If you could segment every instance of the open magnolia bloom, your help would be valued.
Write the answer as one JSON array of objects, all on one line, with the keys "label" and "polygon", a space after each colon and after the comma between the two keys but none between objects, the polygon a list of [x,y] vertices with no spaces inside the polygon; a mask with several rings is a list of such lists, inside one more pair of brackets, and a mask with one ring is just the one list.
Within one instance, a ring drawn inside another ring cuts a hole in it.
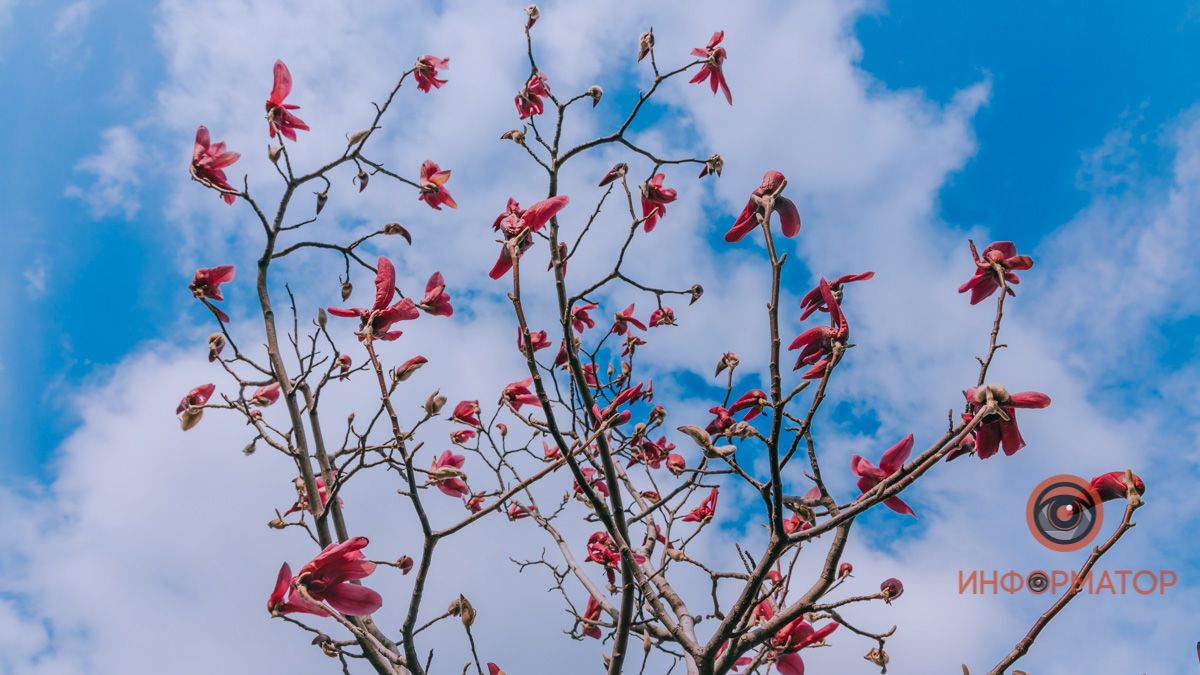
[{"label": "open magnolia bloom", "polygon": [[[985,385],[981,387],[973,387],[963,392],[971,411],[963,415],[964,421],[970,419],[990,402],[994,402],[996,409],[986,415],[973,434],[973,449],[980,459],[986,459],[994,455],[1002,447],[1006,455],[1012,455],[1026,445],[1017,425],[1016,408],[1040,409],[1048,407],[1051,402],[1050,396],[1039,392],[1020,392],[1012,395],[1001,385]],[[950,453],[948,458],[952,458],[961,452]]]},{"label": "open magnolia bloom", "polygon": [[376,288],[375,300],[371,308],[328,308],[328,313],[341,317],[358,317],[361,322],[359,341],[364,340],[368,336],[376,340],[392,341],[400,338],[403,332],[390,330],[391,326],[400,321],[417,319],[419,315],[418,306],[409,298],[404,298],[394,304],[390,304],[395,295],[395,268],[386,257],[381,256],[378,260],[375,284]]},{"label": "open magnolia bloom", "polygon": [[299,106],[285,103],[285,99],[290,95],[292,87],[292,78],[289,70],[282,60],[277,60],[274,65],[273,76],[273,86],[265,105],[269,126],[269,134],[271,138],[275,137],[277,132],[286,138],[293,141],[297,140],[296,130],[309,130],[308,125],[290,111],[299,109]]},{"label": "open magnolia bloom", "polygon": [[1004,284],[1011,285],[1019,284],[1020,280],[1013,270],[1027,270],[1033,267],[1033,259],[1026,255],[1018,255],[1015,243],[1008,241],[990,243],[984,250],[981,257],[977,252],[972,242],[971,249],[976,267],[974,275],[958,289],[960,293],[971,291],[971,305],[976,304],[989,297]]},{"label": "open magnolia bloom", "polygon": [[801,219],[797,208],[793,202],[780,194],[787,182],[786,177],[778,171],[770,170],[765,173],[761,184],[752,193],[741,213],[725,236],[725,240],[730,243],[739,241],[747,234],[760,226],[766,214],[764,198],[770,197],[772,201],[772,213],[778,214],[783,234],[787,237],[794,237],[799,233],[801,226]]},{"label": "open magnolia bloom", "polygon": [[696,48],[691,51],[691,55],[706,59],[705,62],[695,76],[691,79],[689,83],[701,83],[708,81],[714,94],[720,89],[729,104],[732,105],[732,97],[723,72],[723,64],[727,56],[725,48],[719,46],[724,38],[724,31],[718,31],[713,34],[705,48]]},{"label": "open magnolia bloom", "polygon": [[[881,482],[899,471],[907,460],[914,445],[914,436],[910,434],[883,453],[878,468],[865,458],[855,455],[851,458],[851,467],[855,475],[859,477],[857,485],[861,493],[866,493]],[[911,507],[898,497],[894,496],[884,499],[883,504],[897,513],[916,516]]]}]

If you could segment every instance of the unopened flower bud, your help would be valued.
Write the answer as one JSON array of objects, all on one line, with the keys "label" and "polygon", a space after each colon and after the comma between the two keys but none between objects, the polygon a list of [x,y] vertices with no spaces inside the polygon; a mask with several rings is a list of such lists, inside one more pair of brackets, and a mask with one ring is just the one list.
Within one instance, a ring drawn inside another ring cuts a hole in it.
[{"label": "unopened flower bud", "polygon": [[698,301],[704,292],[703,287],[699,284],[694,284],[690,289],[691,301],[690,299],[689,305],[691,305]]},{"label": "unopened flower bud", "polygon": [[666,553],[672,560],[679,561],[686,559],[684,552],[676,548],[669,547],[666,549]]},{"label": "unopened flower bud", "polygon": [[369,180],[369,175],[360,167],[357,174],[353,181],[354,183],[358,185],[360,193],[367,187]]},{"label": "unopened flower bud", "polygon": [[864,657],[864,659],[877,666],[881,667],[888,663],[890,659],[886,652],[877,647],[870,650]]},{"label": "unopened flower bud", "polygon": [[497,427],[502,438],[507,435],[508,431],[506,424],[502,423],[497,423]]},{"label": "unopened flower bud", "polygon": [[591,97],[593,101],[593,107],[597,107],[603,96],[603,89],[597,85],[591,85],[585,92],[586,95]]},{"label": "unopened flower bud", "polygon": [[540,10],[536,5],[532,5],[527,6],[526,11],[527,16],[526,31],[532,28],[540,17]]},{"label": "unopened flower bud", "polygon": [[394,372],[394,376],[397,381],[402,382],[408,379],[419,369],[428,362],[425,357],[419,355],[410,359],[396,368]]},{"label": "unopened flower bud", "polygon": [[698,445],[704,448],[712,447],[711,437],[706,430],[694,425],[684,425],[676,429],[688,436]]},{"label": "unopened flower bud", "polygon": [[353,146],[357,145],[362,141],[371,133],[371,129],[363,129],[348,136],[348,145]]},{"label": "unopened flower bud", "polygon": [[286,527],[286,523],[281,517],[277,517],[268,522],[268,526],[272,529],[283,529]]},{"label": "unopened flower bud", "polygon": [[225,337],[223,333],[214,333],[208,337],[208,345],[209,349],[208,360],[211,362],[215,361],[221,353],[226,343]]},{"label": "unopened flower bud", "polygon": [[281,157],[282,151],[282,147],[278,146],[268,145],[268,156],[269,160],[273,163],[277,163]]},{"label": "unopened flower bud", "polygon": [[639,45],[637,59],[638,62],[642,61],[653,49],[655,41],[652,29],[641,34],[639,38]]},{"label": "unopened flower bud", "polygon": [[881,583],[880,590],[886,602],[890,603],[890,601],[902,595],[904,589],[901,581],[895,578],[890,578]]},{"label": "unopened flower bud", "polygon": [[414,561],[412,557],[407,555],[403,555],[396,562],[397,567],[401,570],[402,574],[407,575],[412,569],[414,565]]},{"label": "unopened flower bud", "polygon": [[318,325],[322,330],[326,329],[328,320],[327,311],[323,308],[319,308],[317,315],[317,321]]}]

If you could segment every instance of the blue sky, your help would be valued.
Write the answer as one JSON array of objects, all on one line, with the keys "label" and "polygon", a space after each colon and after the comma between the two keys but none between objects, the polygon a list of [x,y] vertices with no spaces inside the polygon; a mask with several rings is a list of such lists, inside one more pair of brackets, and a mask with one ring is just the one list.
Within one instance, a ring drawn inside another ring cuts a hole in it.
[{"label": "blue sky", "polygon": [[[822,439],[842,468],[852,451],[873,457],[909,430],[924,439],[944,425],[943,395],[955,396],[982,342],[987,311],[969,313],[952,289],[970,272],[965,240],[1011,239],[1040,261],[1022,285],[998,371],[1027,388],[1055,386],[1053,414],[1021,416],[1028,439],[1052,439],[1005,462],[957,462],[909,499],[923,516],[915,522],[881,510],[862,518],[855,565],[882,573],[901,563],[913,569],[912,593],[940,592],[953,564],[1026,564],[1031,551],[1018,514],[1035,476],[1054,471],[1095,472],[1135,465],[1158,491],[1145,512],[1144,543],[1118,552],[1113,564],[1175,566],[1193,590],[1200,559],[1169,522],[1200,523],[1200,507],[1182,506],[1199,471],[1195,449],[1198,301],[1194,296],[1197,201],[1193,195],[1200,152],[1200,6],[1194,2],[1088,3],[756,2],[746,12],[781,19],[760,37],[731,6],[679,18],[664,8],[646,9],[663,45],[699,45],[713,28],[727,27],[734,109],[689,89],[671,90],[652,118],[676,121],[675,133],[648,141],[686,150],[729,141],[727,175],[698,189],[680,179],[680,207],[655,236],[675,237],[685,223],[697,223],[703,237],[666,239],[722,284],[705,286],[716,303],[762,287],[745,265],[754,247],[719,244],[724,225],[768,162],[788,172],[807,219],[794,256],[801,280],[788,290],[803,293],[814,275],[879,268],[881,277],[849,300],[861,344]],[[271,59],[286,56],[297,78],[297,99],[316,123],[302,150],[339,135],[318,124],[343,118],[307,89],[310,81],[339,84],[338,69],[373,63],[346,76],[359,99],[390,78],[393,54],[451,53],[450,85],[436,97],[407,99],[404,104],[475,106],[463,82],[494,84],[504,106],[481,106],[478,125],[512,124],[507,79],[495,85],[492,68],[520,71],[520,59],[473,50],[468,37],[493,28],[463,3],[366,3],[345,17],[315,3],[287,13],[273,3],[218,0],[202,13],[184,2],[0,0],[0,81],[11,94],[0,108],[5,243],[0,256],[10,281],[0,286],[0,305],[11,319],[0,343],[0,421],[9,436],[0,453],[9,470],[0,482],[0,509],[12,499],[35,516],[18,527],[84,548],[110,526],[116,541],[143,522],[115,506],[132,491],[138,511],[190,518],[188,476],[225,475],[238,499],[266,501],[261,463],[244,471],[229,428],[179,437],[171,414],[180,392],[209,374],[196,346],[208,332],[185,286],[197,263],[253,262],[238,210],[200,203],[185,175],[191,128],[205,121],[219,138],[242,139],[243,166],[262,168],[265,135],[259,115]],[[635,75],[596,65],[616,38],[628,42],[644,24],[569,3],[545,8],[544,27],[567,15],[574,32],[547,36],[554,86],[586,86],[595,74],[608,91],[598,119],[611,119],[634,93]],[[496,202],[525,188],[493,184],[486,165],[500,155],[469,132],[478,121],[451,116],[440,125],[420,119],[397,153],[406,162],[444,156],[457,181]],[[470,203],[472,192],[455,193],[465,208],[449,216],[386,201],[373,185],[367,205],[335,214],[349,230],[376,217],[400,218],[418,234],[435,222],[453,243],[464,211],[482,223],[495,207]],[[458,271],[449,278],[468,328],[451,338],[465,344],[492,329],[508,332],[501,295]],[[1196,609],[1170,598],[1157,605],[1099,605],[1096,614],[1130,622],[1173,667],[1183,662],[1163,612]],[[665,396],[703,401],[710,354],[668,357]],[[164,578],[175,564],[206,575],[206,554],[167,532],[138,559]],[[245,503],[232,503],[194,536],[259,542],[261,525],[241,527]],[[156,478],[133,489],[82,489],[109,456]],[[188,620],[169,613],[181,591],[170,582],[128,604],[184,632]],[[983,603],[1001,630],[1025,624],[1035,605]],[[278,563],[276,550],[249,547],[230,569]],[[427,249],[399,265],[404,279],[428,276],[421,255],[453,265]],[[701,314],[717,340],[748,341],[718,315]],[[783,46],[769,59],[752,60],[750,34]],[[950,622],[969,623],[963,599],[940,596]],[[110,597],[79,610],[106,631]],[[939,628],[914,607],[901,609],[917,634]],[[761,128],[780,125],[780,140],[737,127],[743,110]],[[1134,663],[1138,652],[1112,639],[1109,664]],[[960,637],[974,655],[997,648],[976,632]],[[1082,618],[1061,633],[1103,642]],[[120,656],[104,652],[96,672],[125,672]],[[402,13],[407,43],[379,31]],[[843,112],[878,149],[835,124]],[[234,286],[229,305],[249,309],[246,286]],[[830,87],[776,92],[775,81]],[[244,663],[269,657],[274,633]],[[514,377],[489,362],[478,377]],[[5,626],[5,586],[0,582],[0,630]],[[852,483],[842,470],[831,479],[848,491]],[[980,540],[985,520],[1001,534]],[[87,650],[109,649],[99,637]]]}]

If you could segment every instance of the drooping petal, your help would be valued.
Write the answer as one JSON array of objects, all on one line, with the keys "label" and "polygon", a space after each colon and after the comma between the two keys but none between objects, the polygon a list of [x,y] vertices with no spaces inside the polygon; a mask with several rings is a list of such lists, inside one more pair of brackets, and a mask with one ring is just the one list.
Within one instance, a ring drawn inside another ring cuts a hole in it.
[{"label": "drooping petal", "polygon": [[376,291],[373,309],[378,311],[387,308],[393,299],[395,291],[395,269],[392,263],[385,256],[380,256],[377,263],[377,273],[375,281]]},{"label": "drooping petal", "polygon": [[324,593],[326,602],[346,616],[367,616],[378,610],[382,605],[382,598],[379,593],[369,588],[350,583],[338,583]]},{"label": "drooping petal", "polygon": [[779,215],[783,234],[788,237],[795,237],[801,229],[801,222],[800,215],[796,206],[791,200],[785,197],[777,197],[775,203],[775,210]]}]

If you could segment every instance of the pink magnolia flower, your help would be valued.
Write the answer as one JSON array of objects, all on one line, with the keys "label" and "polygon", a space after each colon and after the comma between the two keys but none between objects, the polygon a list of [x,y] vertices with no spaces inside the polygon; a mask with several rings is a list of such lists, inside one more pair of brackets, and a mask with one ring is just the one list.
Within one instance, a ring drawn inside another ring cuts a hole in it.
[{"label": "pink magnolia flower", "polygon": [[744,410],[748,410],[747,414],[743,417],[743,421],[748,421],[758,416],[769,402],[767,395],[764,391],[758,389],[754,389],[747,392],[738,399],[727,411],[730,416]]},{"label": "pink magnolia flower", "polygon": [[728,410],[721,406],[715,406],[709,409],[709,412],[715,415],[714,419],[706,426],[705,430],[710,434],[720,434],[734,425],[735,421],[730,414]]},{"label": "pink magnolia flower", "polygon": [[469,429],[463,429],[451,433],[450,436],[452,442],[460,445],[469,441],[477,435],[476,431]]},{"label": "pink magnolia flower", "polygon": [[[883,453],[878,468],[865,458],[855,455],[851,458],[851,466],[853,473],[859,477],[857,485],[862,493],[866,493],[878,484],[901,469],[910,454],[914,444],[914,436],[910,434]],[[890,509],[898,513],[915,516],[913,510],[903,501],[898,497],[893,496],[886,499],[882,502]]]},{"label": "pink magnolia flower", "polygon": [[725,242],[736,242],[758,227],[765,212],[761,198],[773,195],[773,205],[772,212],[778,214],[783,234],[789,238],[797,235],[801,227],[801,219],[797,208],[791,200],[780,195],[787,182],[786,177],[778,171],[768,170],[764,175],[762,182],[754,191],[731,228],[725,235]]},{"label": "pink magnolia flower", "polygon": [[[801,300],[801,307],[803,311],[800,318],[803,321],[817,311],[829,312],[821,293],[819,285],[809,291]],[[862,273],[844,275],[829,283],[830,289],[834,297],[840,302],[842,298],[842,286],[847,283],[873,279],[874,271],[867,271]]]},{"label": "pink magnolia flower", "polygon": [[653,469],[659,469],[663,461],[667,459],[676,446],[663,436],[656,441],[644,438],[638,446],[638,451],[632,454],[628,466],[632,466],[637,463],[641,463]]},{"label": "pink magnolia flower", "polygon": [[403,575],[407,575],[412,570],[414,565],[414,561],[412,557],[408,555],[403,555],[396,561],[396,565],[401,571]]},{"label": "pink magnolia flower", "polygon": [[[586,329],[595,327],[595,321],[587,314],[592,310],[597,309],[598,305],[594,303],[589,303],[572,307],[570,316],[572,325],[577,332],[582,333]],[[565,353],[565,342],[562,349]]]},{"label": "pink magnolia flower", "polygon": [[419,369],[429,361],[423,356],[419,355],[411,358],[396,368],[394,374],[396,380],[402,382],[408,379]]},{"label": "pink magnolia flower", "polygon": [[509,384],[504,388],[501,399],[501,402],[509,406],[514,412],[518,412],[522,406],[528,405],[540,407],[541,403],[536,394],[529,389],[532,384],[532,377],[527,379]]},{"label": "pink magnolia flower", "polygon": [[524,88],[517,94],[514,100],[520,119],[526,119],[536,115],[541,115],[544,110],[543,98],[550,96],[550,88],[546,76],[540,71],[531,76]]},{"label": "pink magnolia flower", "polygon": [[902,582],[898,579],[894,578],[889,578],[880,584],[880,592],[884,595],[884,599],[890,603],[890,600],[897,598],[903,593],[904,589]]},{"label": "pink magnolia flower", "polygon": [[[295,478],[294,484],[298,497],[296,502],[286,511],[282,515],[285,517],[294,513],[310,510],[311,506],[309,502],[306,486],[302,478]],[[323,476],[316,476],[314,480],[317,487],[318,495],[322,507],[326,506],[328,502],[328,491]],[[339,497],[337,501],[339,506],[343,504],[343,500]],[[335,480],[336,482],[336,472],[334,472]]]},{"label": "pink magnolia flower", "polygon": [[839,565],[837,576],[840,580],[841,579],[848,577],[852,574],[853,570],[853,565],[848,562],[844,562]]},{"label": "pink magnolia flower", "polygon": [[232,281],[235,275],[235,265],[222,265],[211,268],[202,268],[197,270],[189,287],[194,297],[202,301],[216,316],[223,323],[229,322],[229,317],[220,309],[215,306],[210,300],[221,301],[225,300],[219,285]]},{"label": "pink magnolia flower", "polygon": [[273,382],[256,390],[248,401],[249,404],[260,407],[267,407],[275,403],[278,399],[280,395],[280,382]]},{"label": "pink magnolia flower", "polygon": [[706,523],[712,519],[715,514],[719,491],[715,486],[698,507],[687,514],[681,519],[685,522],[693,522]]},{"label": "pink magnolia flower", "polygon": [[467,497],[470,493],[469,488],[463,479],[465,475],[461,469],[465,463],[465,456],[455,454],[450,450],[445,450],[441,455],[435,458],[430,469],[427,484],[436,486],[443,493],[452,497]]},{"label": "pink magnolia flower", "polygon": [[[816,630],[802,617],[798,617],[783,627],[772,636],[769,643],[775,655],[775,665],[781,675],[804,675],[804,664],[797,652],[802,649],[821,642],[841,625],[833,621]],[[756,607],[756,612],[764,621],[773,618],[774,611],[768,600]]]},{"label": "pink magnolia flower", "polygon": [[335,361],[339,371],[339,379],[344,380],[347,378],[353,364],[351,357],[347,354],[340,354]]},{"label": "pink magnolia flower", "polygon": [[528,507],[514,502],[508,507],[507,512],[508,520],[513,521],[523,519],[531,516],[536,513],[536,509],[532,507]]},{"label": "pink magnolia flower", "polygon": [[[1090,483],[1100,496],[1101,501],[1107,501],[1117,499],[1126,499],[1125,471],[1114,471],[1093,478]],[[1138,494],[1144,494],[1146,488],[1142,479],[1137,474],[1133,475],[1134,487]]]},{"label": "pink magnolia flower", "polygon": [[731,106],[732,97],[723,72],[723,63],[726,58],[726,50],[718,45],[722,42],[724,35],[723,31],[716,31],[705,48],[696,48],[691,51],[692,55],[706,59],[706,61],[697,73],[690,81],[690,83],[701,83],[708,79],[714,94],[720,89]]},{"label": "pink magnolia flower", "polygon": [[[591,468],[582,468],[581,471],[586,483],[602,496],[607,498],[610,495],[608,486],[603,475]],[[582,497],[584,492],[577,480],[574,484],[574,494],[578,497]]]},{"label": "pink magnolia flower", "polygon": [[[555,358],[553,365],[555,367],[563,367],[568,363],[569,357],[566,346],[566,340],[560,343],[560,348]],[[577,328],[576,329],[581,331],[583,329]]]},{"label": "pink magnolia flower", "polygon": [[622,352],[622,356],[628,357],[633,355],[635,352],[637,347],[647,344],[647,341],[637,336],[631,332],[629,332],[623,344]]},{"label": "pink magnolia flower", "polygon": [[279,571],[274,588],[267,601],[267,608],[272,616],[280,616],[293,613],[308,613],[320,616],[330,616],[326,610],[303,599],[296,593],[292,583],[293,578],[290,566],[285,561]]},{"label": "pink magnolia flower", "polygon": [[595,597],[589,594],[588,600],[585,612],[582,618],[584,627],[583,631],[583,635],[596,639],[600,639],[602,635],[601,630],[598,624],[601,614],[601,606]]},{"label": "pink magnolia flower", "polygon": [[1012,455],[1026,445],[1018,427],[1015,409],[1020,408],[1030,408],[1037,409],[1049,407],[1051,398],[1041,392],[1021,392],[1011,395],[1004,387],[997,385],[986,385],[982,387],[973,387],[963,392],[971,409],[964,419],[971,419],[987,402],[989,397],[999,405],[1003,413],[992,412],[986,415],[974,432],[975,452],[982,460],[992,456],[1002,447],[1006,455]]},{"label": "pink magnolia flower", "polygon": [[353,537],[341,543],[329,545],[311,561],[302,568],[294,580],[294,585],[303,586],[314,600],[326,602],[343,614],[350,616],[366,616],[378,610],[382,605],[382,597],[373,590],[350,582],[365,578],[374,572],[376,565],[365,558],[361,551],[368,543],[367,537]]},{"label": "pink magnolia flower", "polygon": [[848,323],[827,281],[822,277],[818,287],[830,314],[831,325],[822,325],[811,328],[800,335],[789,345],[789,351],[803,348],[794,367],[794,371],[806,364],[813,366],[802,375],[802,379],[815,379],[823,377],[831,362],[836,344],[844,344],[848,338],[849,330]]},{"label": "pink magnolia flower", "polygon": [[463,400],[456,405],[451,416],[452,421],[459,422],[478,429],[482,428],[482,424],[477,417],[481,409],[477,400]]},{"label": "pink magnolia flower", "polygon": [[[735,660],[734,665],[730,668],[731,672],[738,673],[740,668],[753,662],[753,658],[744,656]],[[727,639],[718,650],[716,655],[716,659],[720,659],[721,657],[729,647],[729,642]]]},{"label": "pink magnolia flower", "polygon": [[190,168],[191,175],[198,181],[221,192],[222,199],[228,204],[233,204],[236,199],[236,191],[228,181],[224,169],[233,164],[240,158],[240,153],[227,151],[225,142],[211,143],[210,134],[207,128],[202,125],[197,128]]},{"label": "pink magnolia flower", "polygon": [[625,163],[618,163],[610,169],[598,184],[599,187],[603,187],[614,182],[627,174],[628,170],[628,165]]},{"label": "pink magnolia flower", "polygon": [[676,201],[677,195],[676,189],[663,187],[664,174],[656,174],[648,181],[641,186],[641,197],[645,232],[652,231],[660,218],[666,214],[666,204]]},{"label": "pink magnolia flower", "polygon": [[422,164],[419,171],[419,186],[420,192],[418,200],[423,201],[433,209],[440,210],[443,204],[451,208],[456,208],[457,204],[445,186],[451,176],[451,170],[441,170],[439,165],[430,160],[425,160]]},{"label": "pink magnolia flower", "polygon": [[660,307],[652,312],[648,326],[655,327],[665,325],[676,325],[676,319],[673,310],[669,307]]},{"label": "pink magnolia flower", "polygon": [[440,58],[430,55],[425,55],[417,60],[413,72],[417,85],[417,90],[428,93],[433,89],[441,88],[448,81],[438,78],[438,68],[448,68],[450,64],[450,57]]},{"label": "pink magnolia flower", "polygon": [[[615,571],[620,567],[621,557],[618,547],[607,532],[599,531],[590,536],[588,543],[586,561],[594,562],[604,567],[610,583],[615,583]],[[636,563],[640,565],[645,562],[645,556],[633,551],[633,557]]]},{"label": "pink magnolia flower", "polygon": [[296,130],[309,130],[308,126],[290,111],[300,107],[284,102],[292,90],[292,79],[289,70],[282,60],[277,60],[274,65],[273,78],[273,88],[265,105],[269,126],[270,137],[274,138],[277,132],[292,141],[297,141]]},{"label": "pink magnolia flower", "polygon": [[616,314],[613,327],[611,332],[620,335],[625,335],[630,326],[637,328],[643,331],[646,331],[646,325],[632,315],[636,306],[632,304],[621,312]]},{"label": "pink magnolia flower", "polygon": [[210,383],[195,387],[184,396],[177,407],[176,414],[181,416],[180,420],[183,430],[188,430],[196,425],[202,417],[204,407],[215,391],[215,385]]},{"label": "pink magnolia flower", "polygon": [[361,322],[359,337],[360,342],[369,334],[373,339],[389,341],[397,339],[402,335],[402,331],[389,331],[390,327],[396,322],[416,319],[419,315],[417,307],[410,298],[405,298],[389,306],[395,294],[395,270],[391,262],[385,257],[381,256],[378,260],[375,284],[376,292],[374,304],[369,308],[328,308],[329,313],[341,317],[359,317]]},{"label": "pink magnolia flower", "polygon": [[426,283],[424,299],[416,306],[432,315],[451,316],[453,312],[450,295],[445,292],[446,285],[441,272],[435,272]]},{"label": "pink magnolia flower", "polygon": [[681,455],[673,453],[667,456],[666,460],[666,464],[668,471],[677,476],[686,470],[686,461]]},{"label": "pink magnolia flower", "polygon": [[960,294],[971,290],[971,305],[976,304],[989,297],[1001,287],[1002,279],[1010,294],[1014,294],[1009,286],[1017,284],[1021,281],[1013,270],[1028,270],[1034,265],[1031,256],[1017,254],[1015,243],[1008,241],[990,243],[984,250],[981,258],[972,241],[971,250],[976,266],[975,274],[958,289]]},{"label": "pink magnolia flower", "polygon": [[482,493],[477,493],[472,495],[463,497],[464,506],[470,513],[479,513],[483,508],[486,494]]},{"label": "pink magnolia flower", "polygon": [[549,462],[556,461],[562,457],[560,449],[557,445],[551,446],[543,439],[543,452],[545,461]]},{"label": "pink magnolia flower", "polygon": [[[551,346],[547,331],[544,330],[540,331],[530,331],[531,345],[534,352]],[[525,346],[523,331],[518,327],[517,345],[519,350],[524,352]]]},{"label": "pink magnolia flower", "polygon": [[502,245],[499,258],[488,275],[493,279],[499,279],[511,269],[513,262],[509,246],[515,246],[520,256],[533,245],[532,233],[539,231],[549,220],[569,203],[569,196],[559,195],[538,202],[527,209],[522,210],[518,202],[509,197],[506,209],[496,219],[493,224],[493,229],[502,233],[507,242]]}]

